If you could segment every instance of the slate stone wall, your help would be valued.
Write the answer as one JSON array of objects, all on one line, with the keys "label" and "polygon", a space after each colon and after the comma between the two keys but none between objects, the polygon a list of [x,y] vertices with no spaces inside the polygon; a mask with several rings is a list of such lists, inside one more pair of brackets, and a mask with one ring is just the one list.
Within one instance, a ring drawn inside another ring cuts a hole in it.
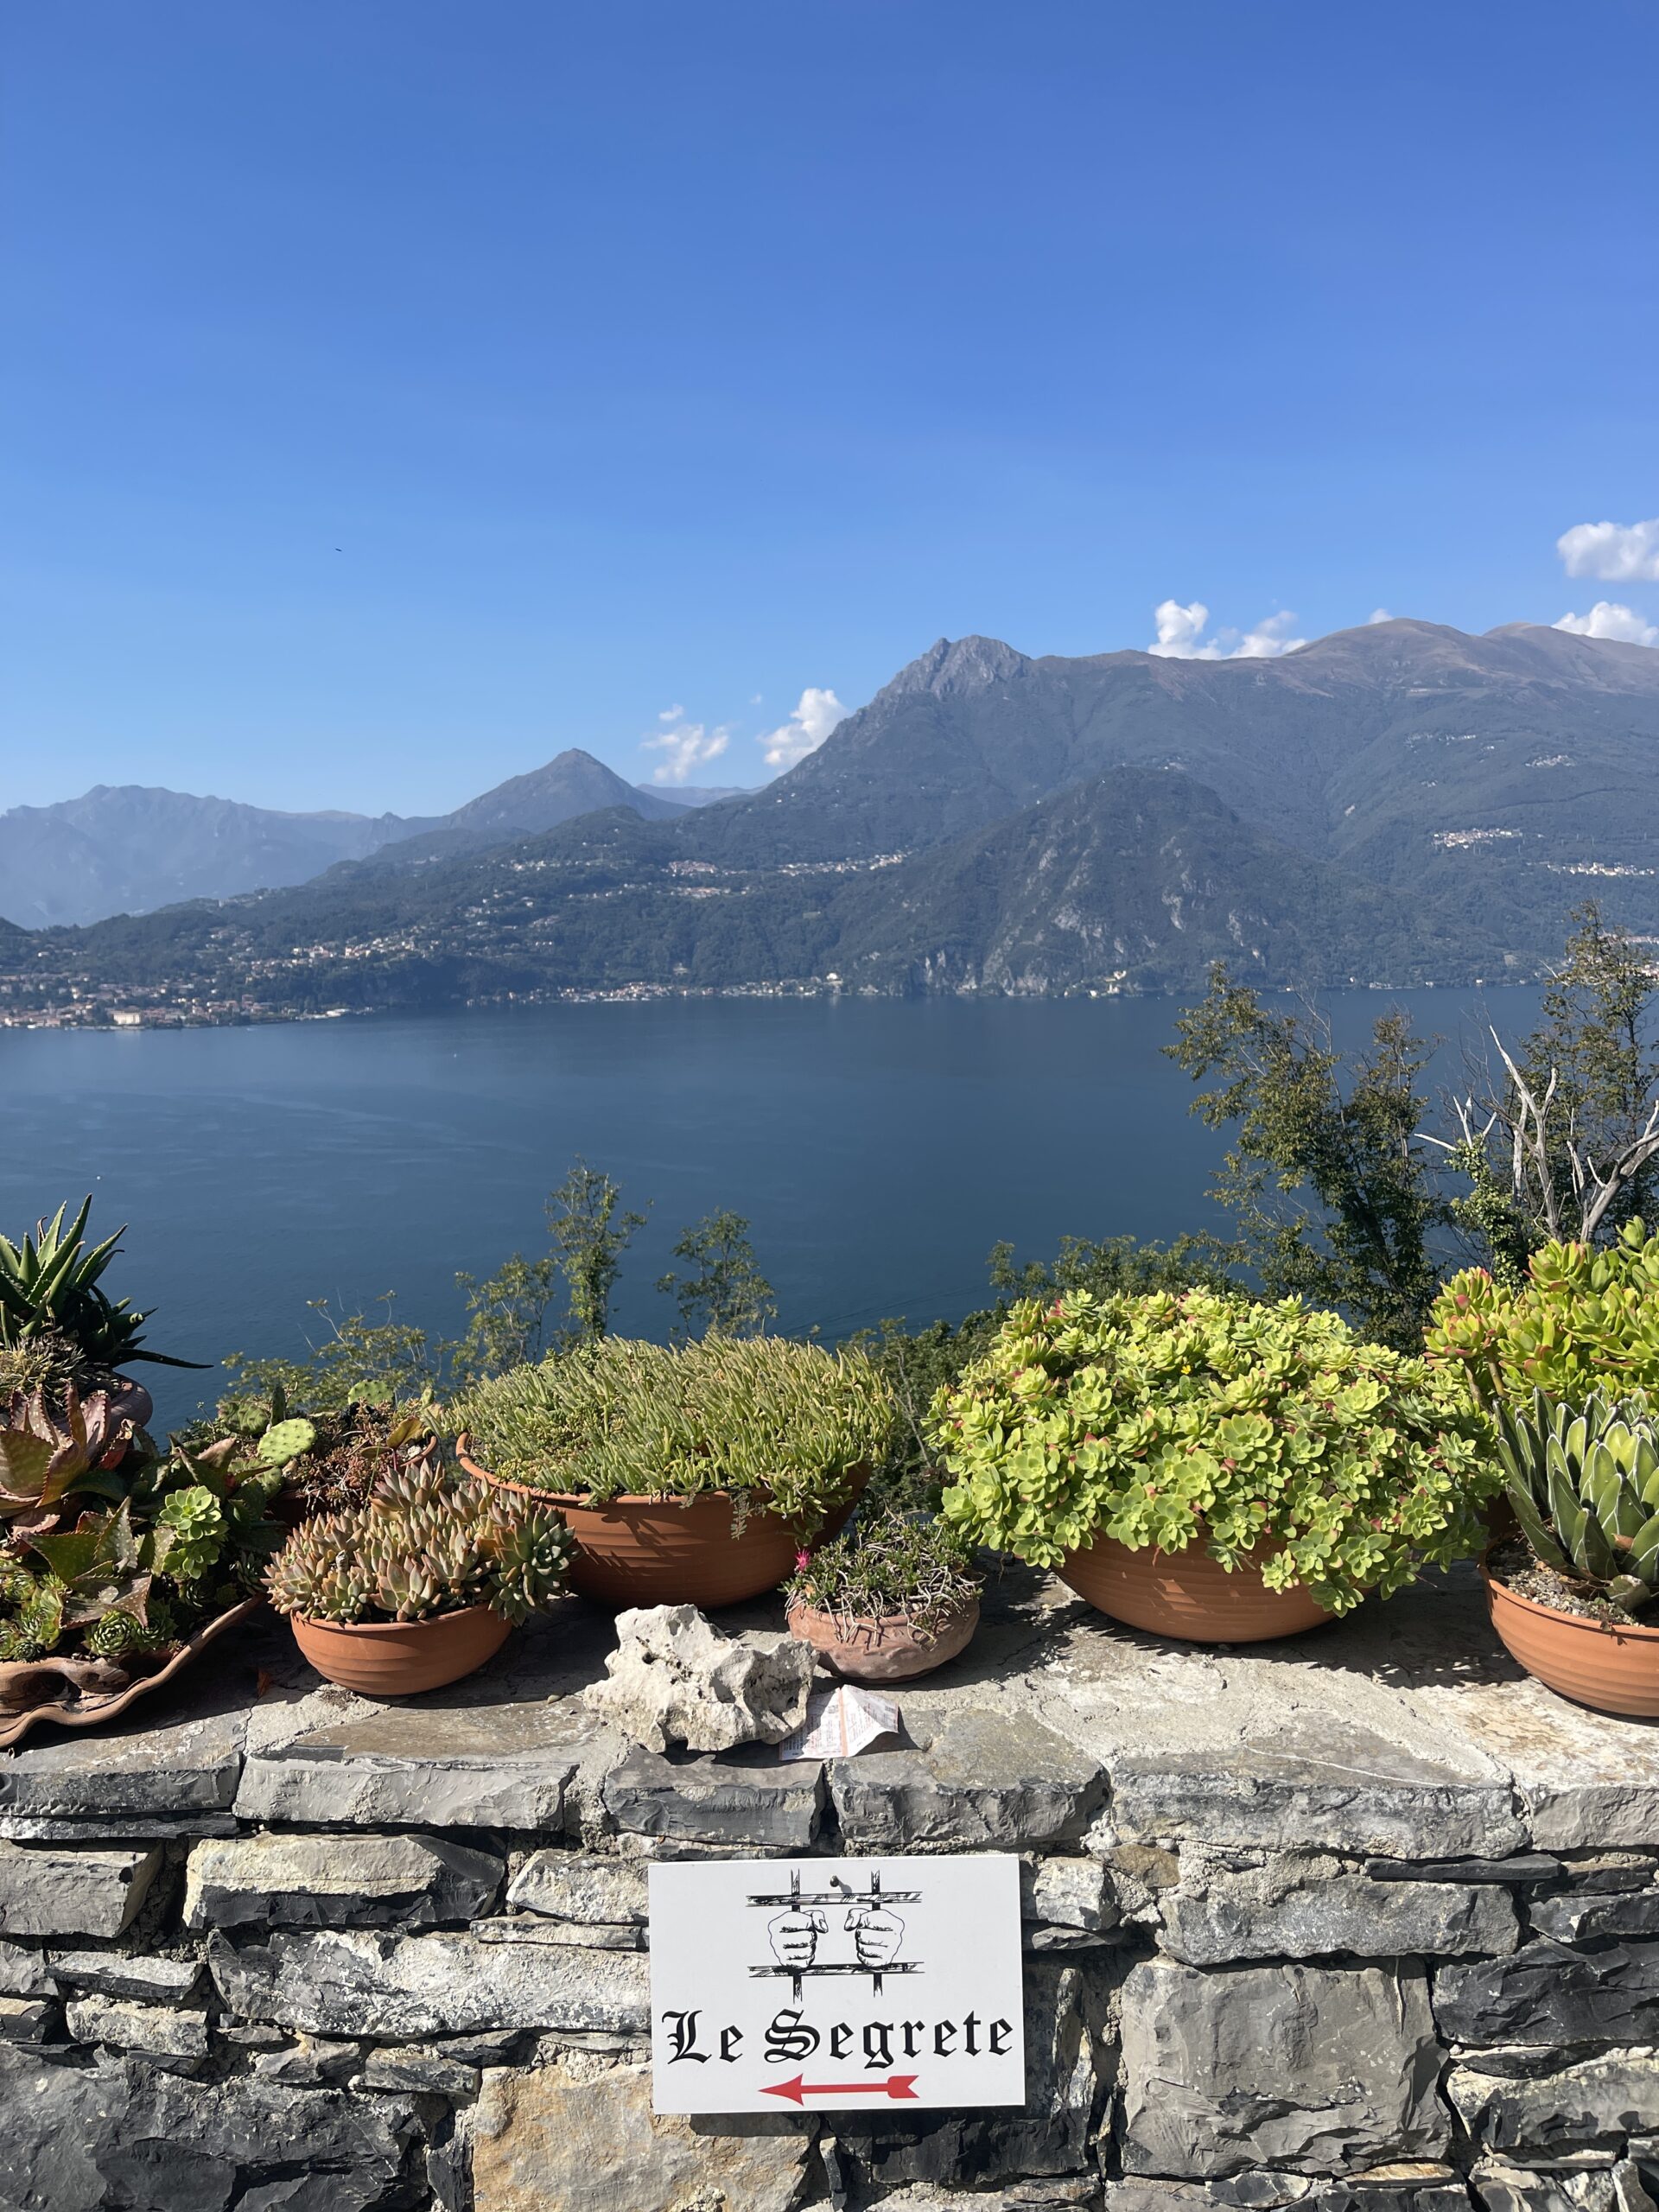
[{"label": "slate stone wall", "polygon": [[[1659,1842],[1613,1821],[1617,1848],[1497,1783],[1462,1786],[1148,1758],[1103,1770],[1037,1724],[984,1710],[956,1717],[927,1751],[787,1769],[764,1755],[689,1761],[537,1746],[515,1758],[344,1756],[324,1743],[271,1751],[187,1730],[149,1767],[138,1738],[103,1764],[34,1755],[0,1777],[0,2206],[6,2212],[788,2212],[882,2205],[890,2212],[1646,2212],[1659,2184]],[[1023,1854],[1029,2093],[1025,2110],[877,2121],[791,2114],[717,2124],[650,2116],[644,1863],[652,1853],[963,1851],[1010,1848]]]}]

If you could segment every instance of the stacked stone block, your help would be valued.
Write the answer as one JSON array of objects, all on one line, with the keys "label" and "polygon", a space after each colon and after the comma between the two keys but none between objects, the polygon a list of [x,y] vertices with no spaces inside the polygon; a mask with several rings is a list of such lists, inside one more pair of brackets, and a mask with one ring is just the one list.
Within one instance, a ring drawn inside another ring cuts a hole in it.
[{"label": "stacked stone block", "polygon": [[[0,2212],[417,2212],[429,2206],[502,2212],[1647,2212],[1659,2175],[1659,1821],[1653,1791],[1522,1791],[1501,1777],[1173,1751],[1090,1755],[1071,1738],[982,1691],[941,1700],[924,1746],[816,1766],[781,1766],[769,1752],[666,1759],[550,1719],[517,1737],[481,1719],[283,1733],[238,1713],[23,1752],[0,1770]],[[654,1855],[985,1851],[1022,1856],[1028,2099],[1022,2111],[656,2120],[650,2113],[645,1865]]]}]

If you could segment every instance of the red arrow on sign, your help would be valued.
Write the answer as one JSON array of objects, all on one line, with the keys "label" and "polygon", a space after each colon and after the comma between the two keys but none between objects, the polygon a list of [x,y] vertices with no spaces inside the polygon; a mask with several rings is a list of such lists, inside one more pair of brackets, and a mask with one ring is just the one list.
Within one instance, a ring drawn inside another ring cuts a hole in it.
[{"label": "red arrow on sign", "polygon": [[884,2095],[893,2100],[916,2100],[915,2075],[894,2074],[880,2081],[867,2081],[835,2084],[807,2084],[800,2075],[777,2085],[763,2085],[764,2093],[787,2100],[799,2106],[810,2096]]}]

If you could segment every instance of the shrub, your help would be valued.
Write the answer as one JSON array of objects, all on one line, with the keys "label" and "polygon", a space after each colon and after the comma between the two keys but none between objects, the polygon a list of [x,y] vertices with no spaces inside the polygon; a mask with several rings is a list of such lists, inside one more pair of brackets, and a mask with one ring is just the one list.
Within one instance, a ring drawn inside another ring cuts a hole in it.
[{"label": "shrub", "polygon": [[1288,1300],[1269,1306],[1227,1292],[1095,1298],[1083,1292],[1014,1307],[988,1353],[934,1403],[933,1433],[955,1481],[943,1499],[944,1514],[967,1534],[1049,1567],[1103,1535],[1176,1554],[1198,1540],[1230,1571],[1264,1543],[1263,1580],[1275,1588],[1299,1582],[1333,1613],[1351,1610],[1369,1591],[1392,1593],[1424,1563],[1443,1563],[1480,1548],[1479,1501],[1497,1485],[1486,1421],[1459,1386],[1427,1363],[1363,1340],[1337,1316]]},{"label": "shrub", "polygon": [[1483,1270],[1471,1269],[1454,1276],[1435,1300],[1426,1339],[1431,1354],[1463,1368],[1476,1397],[1488,1406],[1501,1401],[1529,1402],[1535,1388],[1554,1398],[1574,1402],[1600,1387],[1617,1396],[1636,1389],[1659,1394],[1659,1238],[1634,1219],[1609,1249],[1558,1240],[1532,1253],[1523,1282],[1507,1289]]},{"label": "shrub", "polygon": [[465,1432],[479,1459],[490,1471],[553,1492],[570,1492],[600,1501],[630,1493],[671,1498],[720,1491],[761,1498],[810,1534],[841,1499],[849,1470],[882,1459],[895,1415],[890,1392],[866,1356],[780,1338],[710,1337],[675,1350],[639,1341],[608,1338],[481,1383],[451,1402],[444,1423],[452,1435]]},{"label": "shrub", "polygon": [[899,1617],[921,1630],[932,1629],[977,1596],[981,1577],[972,1569],[972,1541],[961,1531],[931,1516],[889,1511],[860,1521],[853,1529],[805,1557],[785,1588],[788,1602],[832,1614],[842,1635],[857,1621]]}]

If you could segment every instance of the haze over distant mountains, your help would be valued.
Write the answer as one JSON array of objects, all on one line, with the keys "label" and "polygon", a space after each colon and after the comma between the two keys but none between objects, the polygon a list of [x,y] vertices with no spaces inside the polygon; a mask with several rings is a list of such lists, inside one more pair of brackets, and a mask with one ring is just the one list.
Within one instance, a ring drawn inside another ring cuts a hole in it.
[{"label": "haze over distant mountains", "polygon": [[538,770],[510,780],[442,817],[368,817],[340,811],[289,813],[155,787],[99,785],[75,800],[0,811],[0,914],[26,927],[86,923],[118,913],[140,914],[186,899],[221,898],[306,882],[340,860],[365,858],[389,846],[419,840],[419,856],[470,850],[545,830],[581,814],[618,804],[630,805],[648,819],[671,819],[688,808],[731,795],[728,791],[678,787],[671,792],[632,786],[587,752],[571,748]]},{"label": "haze over distant mountains", "polygon": [[[1517,624],[1477,638],[1434,624],[1395,620],[1337,633],[1276,659],[1197,662],[1135,652],[1035,659],[982,637],[938,642],[775,784],[695,811],[652,805],[586,755],[574,755],[292,889],[0,942],[0,983],[13,1002],[68,982],[296,1010],[641,986],[1034,992],[1191,987],[1214,957],[1265,983],[1459,982],[1535,976],[1560,944],[1567,912],[1593,894],[1612,918],[1659,943],[1659,652]],[[527,836],[535,808],[564,814]]]}]

